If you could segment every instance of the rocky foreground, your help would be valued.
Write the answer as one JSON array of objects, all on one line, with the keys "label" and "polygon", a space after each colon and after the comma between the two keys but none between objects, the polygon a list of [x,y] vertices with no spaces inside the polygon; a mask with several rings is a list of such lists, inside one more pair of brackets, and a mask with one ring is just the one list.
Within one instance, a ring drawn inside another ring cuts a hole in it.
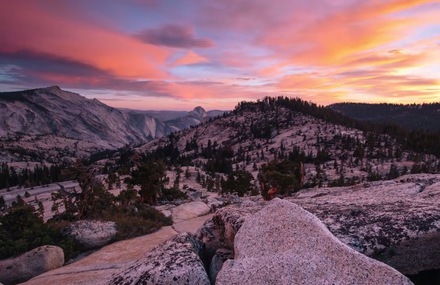
[{"label": "rocky foreground", "polygon": [[269,283],[290,284],[413,284],[402,274],[413,274],[425,270],[440,269],[440,175],[421,174],[403,176],[394,180],[377,182],[347,187],[302,190],[293,197],[266,202],[259,199],[246,199],[219,210],[193,234],[184,231],[190,227],[179,227],[184,230],[178,236],[174,228],[166,227],[154,234],[110,245],[77,262],[36,277],[24,284],[212,284],[265,284]]}]

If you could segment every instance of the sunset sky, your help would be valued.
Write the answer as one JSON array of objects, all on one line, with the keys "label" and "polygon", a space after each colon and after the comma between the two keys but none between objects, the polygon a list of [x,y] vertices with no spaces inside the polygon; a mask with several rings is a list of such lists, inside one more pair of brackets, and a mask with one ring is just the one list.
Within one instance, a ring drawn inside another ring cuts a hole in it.
[{"label": "sunset sky", "polygon": [[440,1],[423,0],[147,0],[13,0],[0,2],[0,92],[57,85],[66,90],[73,91],[90,98],[95,98],[111,106],[139,109],[189,110],[200,104],[206,109],[231,109],[240,101],[280,95],[295,97],[325,105],[336,102],[367,102],[416,103],[440,101]]}]

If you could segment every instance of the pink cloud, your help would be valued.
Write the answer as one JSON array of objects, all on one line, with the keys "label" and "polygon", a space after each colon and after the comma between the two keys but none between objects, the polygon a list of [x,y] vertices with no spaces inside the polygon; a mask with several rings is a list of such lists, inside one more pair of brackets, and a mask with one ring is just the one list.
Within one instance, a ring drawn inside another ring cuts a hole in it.
[{"label": "pink cloud", "polygon": [[30,50],[35,52],[55,55],[86,63],[123,77],[160,78],[164,78],[165,74],[159,67],[164,63],[170,52],[165,49],[142,43],[132,37],[83,22],[76,21],[65,15],[50,13],[40,8],[35,1],[28,1],[19,0],[12,2],[1,2],[0,7],[0,35],[2,39],[1,52],[13,52],[21,50]]},{"label": "pink cloud", "polygon": [[177,66],[178,65],[188,65],[200,63],[204,63],[208,62],[208,59],[192,51],[188,51],[185,55],[174,62],[173,65]]}]

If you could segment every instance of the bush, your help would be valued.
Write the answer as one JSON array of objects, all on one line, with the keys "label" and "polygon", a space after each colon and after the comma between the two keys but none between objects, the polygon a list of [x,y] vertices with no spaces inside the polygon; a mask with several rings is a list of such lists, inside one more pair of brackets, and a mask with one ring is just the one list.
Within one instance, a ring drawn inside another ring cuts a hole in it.
[{"label": "bush", "polygon": [[252,183],[253,179],[254,179],[251,173],[243,170],[233,172],[227,176],[227,180],[222,182],[222,193],[237,193],[238,196],[242,197],[248,193],[254,194],[254,187]]},{"label": "bush", "polygon": [[267,164],[262,165],[261,170],[258,175],[258,179],[261,185],[261,193],[263,197],[267,198],[269,189],[272,187],[276,188],[279,194],[284,195],[290,195],[294,192],[300,190],[301,172],[301,165],[302,164],[287,160],[281,161],[273,161]]},{"label": "bush", "polygon": [[134,237],[151,233],[159,229],[163,226],[172,225],[172,219],[164,216],[161,212],[150,206],[142,203],[137,203],[132,205],[124,207],[122,206],[116,207],[104,213],[100,219],[106,221],[113,221],[116,223],[118,232],[115,240],[120,240]]},{"label": "bush", "polygon": [[185,199],[188,197],[187,194],[181,191],[177,188],[173,187],[169,188],[164,188],[162,192],[162,196],[161,198],[162,200],[171,201]]},{"label": "bush", "polygon": [[59,229],[51,224],[45,224],[42,218],[34,208],[20,200],[12,204],[14,205],[7,209],[5,215],[0,216],[0,259],[10,258],[16,256],[40,246],[45,245],[56,245],[63,248],[66,260],[81,252],[81,247],[71,239],[61,235]]}]

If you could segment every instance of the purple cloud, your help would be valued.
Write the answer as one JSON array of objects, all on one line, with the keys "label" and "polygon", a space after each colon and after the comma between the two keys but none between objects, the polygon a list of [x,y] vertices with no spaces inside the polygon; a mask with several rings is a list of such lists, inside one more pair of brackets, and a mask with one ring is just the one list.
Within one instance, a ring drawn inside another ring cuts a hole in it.
[{"label": "purple cloud", "polygon": [[208,39],[200,39],[195,37],[194,30],[190,27],[186,26],[174,25],[167,25],[160,28],[154,29],[146,29],[137,34],[137,37],[146,43],[163,46],[173,47],[180,48],[206,48],[211,47],[214,45],[212,41]]},{"label": "purple cloud", "polygon": [[86,63],[71,59],[51,54],[36,52],[29,50],[23,50],[15,52],[0,52],[0,65],[4,64],[17,66],[24,71],[29,72],[48,74],[61,74],[65,75],[86,77],[93,76],[109,76],[109,73],[96,67]]}]

